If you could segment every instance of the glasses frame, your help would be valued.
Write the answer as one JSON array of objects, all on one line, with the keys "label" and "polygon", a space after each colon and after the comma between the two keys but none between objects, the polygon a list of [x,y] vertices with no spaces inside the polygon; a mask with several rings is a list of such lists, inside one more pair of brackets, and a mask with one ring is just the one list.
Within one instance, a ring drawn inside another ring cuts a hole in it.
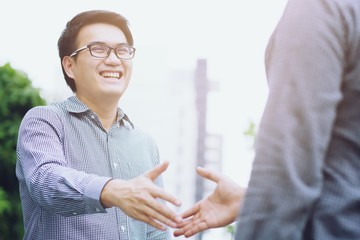
[{"label": "glasses frame", "polygon": [[[104,59],[109,57],[112,50],[115,54],[118,59],[123,60],[130,60],[134,58],[135,54],[136,48],[131,46],[126,45],[122,45],[118,47],[111,47],[107,45],[98,43],[91,43],[89,44],[79,48],[69,55],[70,58],[75,56],[82,51],[88,49],[92,57]],[[100,45],[108,48],[107,55],[106,57],[101,57],[93,55],[92,50],[91,52],[91,47],[95,45]],[[118,56],[116,50],[118,48],[122,48],[124,47],[129,48],[131,53],[131,57],[127,58],[121,57]]]}]

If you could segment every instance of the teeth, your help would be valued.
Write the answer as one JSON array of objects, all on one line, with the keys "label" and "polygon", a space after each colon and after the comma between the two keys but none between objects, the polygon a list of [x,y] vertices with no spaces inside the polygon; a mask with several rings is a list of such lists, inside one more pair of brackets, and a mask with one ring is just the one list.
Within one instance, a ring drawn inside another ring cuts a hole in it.
[{"label": "teeth", "polygon": [[102,73],[102,76],[106,78],[120,78],[120,76],[119,72],[104,72],[106,73]]}]

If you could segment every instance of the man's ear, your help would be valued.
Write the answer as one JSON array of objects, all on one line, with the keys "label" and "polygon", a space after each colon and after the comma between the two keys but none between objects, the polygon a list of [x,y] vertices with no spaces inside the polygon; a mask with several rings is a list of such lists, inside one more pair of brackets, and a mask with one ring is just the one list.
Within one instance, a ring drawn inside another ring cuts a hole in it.
[{"label": "man's ear", "polygon": [[69,77],[73,79],[74,79],[73,68],[74,60],[68,56],[64,56],[66,57],[63,57],[62,61],[62,65],[65,71],[68,76]]}]

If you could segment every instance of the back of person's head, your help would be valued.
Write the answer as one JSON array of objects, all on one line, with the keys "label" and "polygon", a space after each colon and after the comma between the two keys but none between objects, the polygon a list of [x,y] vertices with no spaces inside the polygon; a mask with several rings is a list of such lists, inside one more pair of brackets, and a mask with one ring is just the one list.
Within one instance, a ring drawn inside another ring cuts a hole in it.
[{"label": "back of person's head", "polygon": [[[76,50],[76,39],[80,30],[85,26],[96,23],[104,23],[113,25],[118,27],[124,34],[126,38],[129,45],[133,47],[133,38],[130,30],[128,26],[128,20],[121,15],[117,13],[105,10],[93,10],[91,11],[87,11],[80,13],[71,19],[67,24],[58,41],[58,48],[60,60],[61,62],[64,56],[69,56],[72,52]],[[62,65],[61,65],[65,80],[73,92],[76,92],[76,88],[74,80],[67,75]]]}]

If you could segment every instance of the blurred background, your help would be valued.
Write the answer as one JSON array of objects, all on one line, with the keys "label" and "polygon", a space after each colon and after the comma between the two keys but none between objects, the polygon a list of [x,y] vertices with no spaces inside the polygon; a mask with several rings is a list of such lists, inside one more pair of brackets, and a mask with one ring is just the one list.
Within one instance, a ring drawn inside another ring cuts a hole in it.
[{"label": "blurred background", "polygon": [[[203,166],[224,173],[243,186],[247,186],[253,157],[253,143],[267,96],[267,87],[264,64],[264,55],[267,43],[286,4],[286,0],[255,0],[251,1],[237,0],[181,0],[156,0],[150,1],[140,0],[126,1],[104,0],[100,1],[82,0],[43,1],[37,0],[12,0],[2,4],[0,18],[0,66],[10,63],[11,67],[25,74],[47,104],[64,100],[73,94],[63,79],[57,48],[57,41],[68,20],[81,11],[97,9],[113,10],[125,16],[129,21],[137,49],[134,61],[133,77],[129,86],[119,105],[129,116],[136,126],[148,132],[158,143],[161,159],[170,161],[169,169],[163,174],[166,190],[181,198],[184,204],[175,211],[182,212],[208,194],[214,187],[213,183],[205,182],[196,177],[195,166]],[[209,230],[191,239],[216,240],[232,240],[231,227]],[[5,197],[0,188],[0,215],[2,214],[1,205]],[[0,95],[5,98],[10,96]]]}]

